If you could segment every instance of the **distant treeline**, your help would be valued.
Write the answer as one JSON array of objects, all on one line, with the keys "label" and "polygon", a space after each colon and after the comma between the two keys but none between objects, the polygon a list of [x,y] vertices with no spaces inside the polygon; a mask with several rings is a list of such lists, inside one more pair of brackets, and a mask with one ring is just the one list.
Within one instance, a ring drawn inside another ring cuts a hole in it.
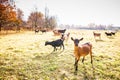
[{"label": "distant treeline", "polygon": [[59,25],[59,28],[74,29],[81,29],[94,30],[120,30],[120,26],[115,26],[111,25],[105,26],[107,25],[90,25],[86,26],[76,25],[65,25],[61,24],[63,25]]}]

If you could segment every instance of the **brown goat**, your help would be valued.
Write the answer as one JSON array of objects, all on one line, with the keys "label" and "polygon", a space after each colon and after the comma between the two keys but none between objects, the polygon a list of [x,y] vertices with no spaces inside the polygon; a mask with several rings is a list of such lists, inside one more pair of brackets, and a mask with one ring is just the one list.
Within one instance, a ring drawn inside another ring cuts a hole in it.
[{"label": "brown goat", "polygon": [[60,36],[61,34],[62,33],[58,32],[58,30],[53,30],[54,36]]},{"label": "brown goat", "polygon": [[75,74],[77,75],[78,66],[78,62],[81,56],[83,56],[82,62],[84,63],[84,59],[86,55],[87,56],[90,52],[91,60],[91,65],[93,61],[92,60],[92,44],[90,43],[86,43],[79,46],[78,43],[79,45],[79,41],[83,40],[83,38],[79,39],[73,39],[71,36],[71,39],[74,43],[74,48],[75,62],[74,66],[75,68]]},{"label": "brown goat", "polygon": [[97,33],[93,32],[94,38],[99,37],[100,40],[101,38],[101,33]]}]

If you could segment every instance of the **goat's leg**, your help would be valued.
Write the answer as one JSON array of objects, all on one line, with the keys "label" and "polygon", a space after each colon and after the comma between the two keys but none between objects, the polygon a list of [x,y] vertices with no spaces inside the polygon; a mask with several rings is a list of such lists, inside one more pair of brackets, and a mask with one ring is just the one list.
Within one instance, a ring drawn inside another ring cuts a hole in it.
[{"label": "goat's leg", "polygon": [[64,44],[62,44],[63,48],[64,51]]},{"label": "goat's leg", "polygon": [[82,62],[84,65],[84,61],[85,57],[83,57]]},{"label": "goat's leg", "polygon": [[93,64],[92,55],[92,51],[90,51],[91,60],[91,64]]},{"label": "goat's leg", "polygon": [[55,46],[53,51],[56,51],[56,47]]},{"label": "goat's leg", "polygon": [[100,41],[101,39],[101,34],[99,37]]},{"label": "goat's leg", "polygon": [[77,75],[78,67],[78,60],[79,59],[75,58],[75,64],[74,65],[75,69],[75,73],[73,74]]},{"label": "goat's leg", "polygon": [[94,38],[95,40],[95,36],[94,34]]},{"label": "goat's leg", "polygon": [[55,47],[56,52],[57,50],[57,48]]}]

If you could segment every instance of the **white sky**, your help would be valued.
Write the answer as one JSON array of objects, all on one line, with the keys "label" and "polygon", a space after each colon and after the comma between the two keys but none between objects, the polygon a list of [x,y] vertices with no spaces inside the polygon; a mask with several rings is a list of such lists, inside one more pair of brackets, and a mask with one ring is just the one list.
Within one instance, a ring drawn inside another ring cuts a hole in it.
[{"label": "white sky", "polygon": [[49,9],[49,14],[52,15],[57,16],[58,20],[58,23],[61,24],[68,24],[72,25],[70,24],[81,25],[88,25],[89,23],[102,24],[106,25],[111,24],[115,25],[116,26],[120,26],[120,0],[15,0],[16,4],[17,7],[23,10],[24,14],[24,18],[27,19],[31,11],[33,11],[36,6],[40,12],[44,13],[45,11],[45,7],[46,5]]}]

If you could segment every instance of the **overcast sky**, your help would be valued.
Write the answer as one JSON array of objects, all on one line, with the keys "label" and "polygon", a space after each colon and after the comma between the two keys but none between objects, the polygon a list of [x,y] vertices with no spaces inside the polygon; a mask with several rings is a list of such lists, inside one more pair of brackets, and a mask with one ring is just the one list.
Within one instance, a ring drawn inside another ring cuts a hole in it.
[{"label": "overcast sky", "polygon": [[45,7],[47,6],[49,9],[49,14],[52,15],[57,16],[57,20],[59,24],[68,24],[72,25],[70,24],[81,25],[88,25],[89,23],[102,24],[106,25],[111,24],[118,26],[120,26],[120,0],[15,0],[17,8],[19,8],[23,10],[24,14],[24,19],[27,19],[31,11],[33,11],[36,6],[38,10],[39,11],[43,13],[45,12]]}]

